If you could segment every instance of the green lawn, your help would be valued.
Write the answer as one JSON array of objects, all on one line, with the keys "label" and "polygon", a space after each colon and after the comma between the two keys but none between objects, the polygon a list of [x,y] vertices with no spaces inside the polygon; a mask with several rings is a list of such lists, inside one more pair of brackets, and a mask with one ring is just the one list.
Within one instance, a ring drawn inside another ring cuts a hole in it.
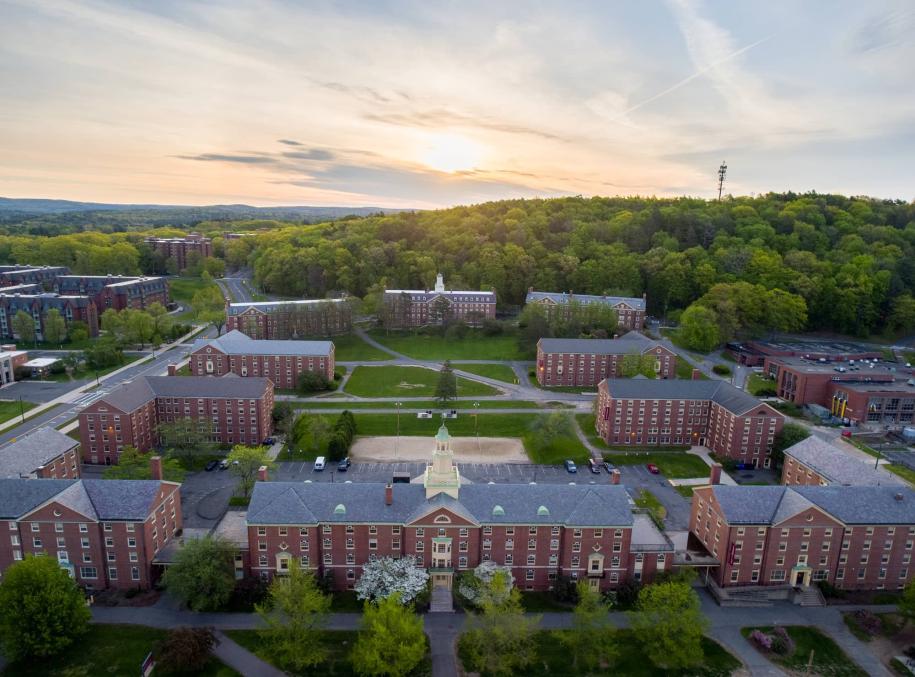
[{"label": "green lawn", "polygon": [[903,479],[911,485],[915,485],[915,471],[905,466],[893,464],[887,464],[883,466],[886,470],[895,474]]},{"label": "green lawn", "polygon": [[[536,463],[560,463],[567,458],[584,463],[590,454],[574,434],[558,437],[546,446],[541,445],[537,437],[530,429],[538,414],[478,414],[478,431],[480,437],[520,437],[531,460]],[[356,413],[357,434],[369,436],[393,436],[397,433],[396,414],[364,414]],[[440,416],[429,419],[418,419],[413,415],[400,414],[400,436],[434,436],[442,422]],[[462,413],[458,418],[444,421],[453,436],[471,436],[475,434],[474,416]]]},{"label": "green lawn", "polygon": [[[291,401],[297,406],[307,410],[338,409],[387,409],[395,413],[396,409],[393,402],[358,402],[306,399],[300,399]],[[541,403],[532,401],[488,400],[478,400],[481,409],[535,409],[545,407]],[[442,408],[436,400],[412,401],[403,402],[403,410],[410,409],[420,410],[429,409],[438,410]],[[468,400],[461,400],[448,403],[443,409],[473,409],[474,401]],[[548,402],[545,408],[550,408]]]},{"label": "green lawn", "polygon": [[[356,631],[324,631],[324,644],[328,651],[328,660],[314,668],[301,671],[288,671],[287,674],[320,677],[352,677],[356,674],[350,661],[350,653],[358,636]],[[255,654],[263,660],[282,669],[275,661],[274,653],[262,642],[259,632],[255,630],[225,630],[225,634],[239,644]],[[409,677],[431,677],[431,655],[427,652],[425,661]]]},{"label": "green lawn", "polygon": [[564,603],[557,601],[553,592],[533,591],[522,591],[521,593],[524,610],[529,613],[560,612],[566,612],[570,611],[574,608],[574,604]]},{"label": "green lawn", "polygon": [[[791,656],[780,656],[776,654],[765,654],[772,662],[801,674],[805,672],[812,650],[813,654],[812,674],[848,677],[864,677],[868,674],[851,660],[833,640],[816,628],[805,626],[784,626],[790,636],[796,644],[796,649]],[[769,633],[774,629],[771,627],[747,627],[740,629],[743,636],[748,638],[751,632],[756,629]],[[755,648],[755,644],[750,642]]]},{"label": "green lawn", "polygon": [[661,474],[668,478],[677,479],[705,477],[709,475],[710,468],[700,457],[684,452],[650,452],[646,453],[618,454],[604,454],[604,459],[615,465],[641,465],[652,463],[658,466]]},{"label": "green lawn", "polygon": [[[630,630],[618,630],[616,636],[616,644],[618,648],[618,656],[612,665],[597,670],[591,675],[625,675],[629,677],[678,677],[683,676],[726,677],[741,667],[741,662],[714,641],[704,636],[702,642],[705,658],[703,665],[684,671],[664,671],[657,668],[652,664],[636,634]],[[562,642],[558,631],[540,631],[536,635],[537,661],[522,672],[527,677],[547,677],[585,675],[572,669],[568,649]]]},{"label": "green lawn", "polygon": [[[676,376],[679,379],[683,379],[688,380],[692,379],[692,372],[695,367],[682,353],[677,353]],[[699,380],[707,380],[708,376],[700,371],[699,376]]]},{"label": "green lawn", "polygon": [[0,400],[0,424],[11,419],[19,417],[22,411],[27,412],[38,405],[34,403],[22,401],[20,409],[20,400]]},{"label": "green lawn", "polygon": [[343,335],[325,338],[334,343],[335,351],[335,360],[339,362],[352,361],[375,361],[392,359],[392,356],[376,348],[363,340],[358,336],[354,334]]},{"label": "green lawn", "polygon": [[[44,661],[28,661],[21,664],[11,664],[3,670],[4,677],[89,677],[97,675],[139,675],[142,661],[153,648],[154,644],[165,637],[166,630],[141,626],[92,624],[87,634],[64,652]],[[235,677],[239,674],[213,657],[206,670],[194,674],[206,677]],[[155,674],[162,674],[156,669]]]},{"label": "green lawn", "polygon": [[640,508],[647,509],[656,525],[663,530],[663,521],[666,516],[666,509],[652,492],[641,488],[639,497],[635,499],[636,505]]},{"label": "green lawn", "polygon": [[[344,387],[344,392],[363,397],[387,397],[410,396],[433,397],[439,378],[439,372],[432,369],[408,366],[357,366]],[[457,396],[482,396],[499,394],[498,390],[485,384],[464,379],[457,378]]]},{"label": "green lawn", "polygon": [[674,487],[675,491],[685,498],[690,499],[692,498],[694,487],[686,485],[679,485]]},{"label": "green lawn", "polygon": [[597,433],[595,425],[595,415],[592,413],[582,414],[575,414],[575,418],[580,428],[590,443],[600,449],[609,449],[608,445]]},{"label": "green lawn", "polygon": [[392,332],[388,334],[383,330],[376,329],[369,332],[371,337],[392,350],[416,359],[433,360],[516,360],[529,358],[519,350],[516,336],[510,333],[497,336],[485,336],[481,331],[472,331],[463,339],[450,339],[442,336],[424,335],[402,332]]},{"label": "green lawn", "polygon": [[[193,297],[197,292],[209,286],[214,286],[218,287],[215,282],[211,281],[208,283],[201,278],[197,277],[168,277],[170,297],[173,302],[178,302],[188,308]],[[187,322],[194,319],[194,311],[189,309],[174,318],[180,322]],[[220,288],[220,293],[224,292]]]},{"label": "green lawn", "polygon": [[468,363],[455,362],[452,366],[456,369],[482,376],[499,380],[508,383],[517,383],[517,377],[514,371],[510,366],[502,364]]},{"label": "green lawn", "polygon": [[775,381],[765,378],[761,375],[756,373],[751,373],[746,382],[746,391],[755,396],[773,396],[776,386]]}]

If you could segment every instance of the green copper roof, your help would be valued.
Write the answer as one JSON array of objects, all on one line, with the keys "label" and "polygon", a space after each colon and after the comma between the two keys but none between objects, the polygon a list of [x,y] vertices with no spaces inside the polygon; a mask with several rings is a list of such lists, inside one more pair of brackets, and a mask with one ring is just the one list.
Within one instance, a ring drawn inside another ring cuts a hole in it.
[{"label": "green copper roof", "polygon": [[436,440],[441,441],[446,441],[450,440],[450,435],[444,422],[439,429],[436,436]]}]

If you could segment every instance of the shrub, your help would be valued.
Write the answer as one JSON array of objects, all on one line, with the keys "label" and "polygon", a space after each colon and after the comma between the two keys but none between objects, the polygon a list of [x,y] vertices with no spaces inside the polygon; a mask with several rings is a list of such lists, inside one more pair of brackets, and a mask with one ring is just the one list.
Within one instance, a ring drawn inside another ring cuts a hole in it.
[{"label": "shrub", "polygon": [[495,319],[487,318],[482,322],[482,333],[486,336],[494,336],[501,335],[504,331],[503,323]]},{"label": "shrub", "polygon": [[170,630],[167,636],[157,647],[155,652],[157,667],[162,673],[193,674],[201,672],[210,660],[212,648],[218,643],[211,628],[189,627],[179,627]]},{"label": "shrub", "polygon": [[65,364],[61,361],[57,361],[51,365],[49,370],[51,374],[60,374],[65,373],[66,369]]},{"label": "shrub", "polygon": [[773,637],[757,629],[749,635],[750,640],[761,650],[767,652],[771,651],[773,647]]},{"label": "shrub", "polygon": [[255,605],[263,602],[266,597],[268,588],[267,582],[258,577],[251,577],[250,576],[237,581],[233,590],[229,603],[229,607],[234,610],[240,610],[253,611]]},{"label": "shrub", "polygon": [[872,636],[880,634],[882,627],[880,619],[873,613],[864,609],[860,609],[853,612],[853,617],[855,622],[861,630]]},{"label": "shrub", "polygon": [[20,381],[31,378],[32,372],[31,368],[19,366],[14,369],[15,380]]},{"label": "shrub", "polygon": [[716,364],[712,369],[715,374],[722,375],[731,375],[731,370],[728,366]]},{"label": "shrub", "polygon": [[579,595],[576,582],[567,576],[559,576],[554,584],[553,593],[554,598],[559,602],[564,603],[577,604]]},{"label": "shrub", "polygon": [[327,391],[331,388],[331,384],[323,373],[311,372],[306,371],[300,375],[297,385],[297,391],[302,394]]},{"label": "shrub", "polygon": [[639,581],[628,579],[620,584],[617,588],[614,603],[617,608],[628,609],[633,608],[635,605],[642,587]]},{"label": "shrub", "polygon": [[470,328],[466,323],[458,321],[450,324],[447,328],[444,334],[445,338],[450,340],[457,339],[463,339],[469,334]]},{"label": "shrub", "polygon": [[820,581],[815,582],[826,599],[830,598],[839,599],[844,598],[846,594],[845,591],[838,588],[827,581]]},{"label": "shrub", "polygon": [[776,627],[773,633],[771,646],[772,651],[782,656],[790,656],[795,652],[796,646],[795,642],[790,636],[784,627]]}]

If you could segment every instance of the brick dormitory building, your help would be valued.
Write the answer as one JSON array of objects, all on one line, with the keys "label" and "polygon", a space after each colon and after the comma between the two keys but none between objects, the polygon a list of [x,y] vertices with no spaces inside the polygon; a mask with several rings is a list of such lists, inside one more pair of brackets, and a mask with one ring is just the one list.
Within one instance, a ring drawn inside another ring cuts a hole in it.
[{"label": "brick dormitory building", "polygon": [[332,341],[255,340],[236,330],[215,339],[197,341],[190,357],[189,366],[192,374],[196,376],[223,376],[230,373],[242,377],[255,377],[262,376],[270,379],[277,388],[294,389],[303,373],[308,372],[320,373],[330,381],[334,378],[335,361],[334,356],[335,349]]},{"label": "brick dormitory building", "polygon": [[169,303],[169,289],[167,279],[163,277],[99,276],[87,276],[63,275],[56,278],[53,285],[54,290],[57,294],[90,296],[95,304],[98,314],[110,308],[120,311],[127,308],[141,310],[156,302],[164,306]]},{"label": "brick dormitory building", "polygon": [[472,326],[480,326],[484,320],[495,318],[497,301],[495,291],[446,290],[442,274],[438,274],[434,288],[429,290],[386,289],[383,296],[384,309],[383,322],[388,329],[406,329],[434,325],[441,325],[450,322],[463,322]]},{"label": "brick dormitory building", "polygon": [[536,291],[530,288],[526,297],[526,304],[536,304],[544,308],[549,316],[564,312],[574,304],[583,305],[601,304],[616,311],[618,327],[629,330],[637,330],[642,328],[645,322],[646,314],[646,294],[640,298],[634,297],[627,297],[584,295],[562,292],[544,292]]},{"label": "brick dormitory building", "polygon": [[206,421],[211,425],[212,441],[224,444],[257,445],[271,435],[274,387],[268,378],[238,378],[231,376],[219,379],[203,377],[140,377],[121,386],[87,406],[79,415],[80,444],[83,462],[94,464],[116,464],[123,448],[130,445],[144,452],[158,445],[157,426],[187,418]]},{"label": "brick dormitory building", "polygon": [[53,287],[53,282],[57,277],[69,274],[69,268],[61,266],[6,265],[1,265],[0,270],[0,287],[12,287],[26,285],[36,285],[40,291],[50,291]]},{"label": "brick dormitory building", "polygon": [[183,237],[164,238],[148,237],[143,241],[156,251],[168,258],[174,259],[178,270],[183,270],[188,267],[188,256],[192,253],[196,253],[202,258],[213,256],[212,239],[196,233],[191,233]]},{"label": "brick dormitory building", "polygon": [[640,446],[671,445],[705,446],[714,453],[754,467],[771,467],[770,455],[775,436],[783,428],[784,416],[768,405],[727,383],[716,380],[657,380],[636,379],[606,379],[598,385],[596,426],[598,434],[610,445]]},{"label": "brick dormitory building", "polygon": [[40,427],[0,447],[0,478],[76,479],[80,477],[79,442],[53,428]]},{"label": "brick dormitory building", "polygon": [[86,324],[91,337],[98,336],[99,325],[97,308],[92,298],[84,295],[59,295],[52,293],[8,294],[0,287],[0,338],[14,338],[13,318],[22,310],[34,318],[38,340],[43,340],[44,319],[49,310],[57,309],[68,325],[74,321],[80,321]]},{"label": "brick dormitory building", "polygon": [[604,379],[621,377],[625,356],[636,356],[644,358],[653,358],[653,370],[659,379],[676,378],[677,355],[661,344],[633,331],[615,339],[541,338],[537,344],[536,374],[538,383],[542,386],[569,386],[582,387],[595,386]]},{"label": "brick dormitory building", "polygon": [[226,307],[227,320],[226,331],[237,330],[253,339],[264,340],[274,340],[297,339],[311,336],[322,337],[344,334],[352,330],[352,306],[346,298],[285,301],[228,303]]},{"label": "brick dormitory building", "polygon": [[236,535],[236,545],[245,550],[251,572],[266,579],[289,570],[293,563],[319,573],[331,572],[337,589],[351,588],[361,575],[362,565],[378,557],[414,555],[418,566],[429,570],[433,585],[451,588],[454,576],[488,561],[511,567],[517,587],[530,590],[548,590],[559,575],[584,580],[597,589],[608,590],[629,579],[650,581],[657,572],[669,569],[673,562],[673,546],[644,513],[633,513],[625,488],[617,483],[572,485],[560,484],[475,484],[463,482],[453,461],[448,432],[443,425],[436,437],[432,461],[420,480],[409,484],[256,482],[246,517],[246,533]]},{"label": "brick dormitory building", "polygon": [[161,459],[151,458],[154,480],[0,479],[0,577],[10,565],[28,555],[44,555],[55,558],[81,586],[93,590],[109,588],[126,589],[151,587],[160,572],[154,562],[157,553],[180,535],[182,528],[180,484],[161,480]]},{"label": "brick dormitory building", "polygon": [[750,588],[803,589],[820,580],[847,590],[901,589],[911,580],[915,569],[911,560],[915,545],[915,491],[907,487],[885,486],[733,486],[711,485],[694,489],[690,525],[691,542],[716,561],[709,570],[710,580],[719,588]]}]

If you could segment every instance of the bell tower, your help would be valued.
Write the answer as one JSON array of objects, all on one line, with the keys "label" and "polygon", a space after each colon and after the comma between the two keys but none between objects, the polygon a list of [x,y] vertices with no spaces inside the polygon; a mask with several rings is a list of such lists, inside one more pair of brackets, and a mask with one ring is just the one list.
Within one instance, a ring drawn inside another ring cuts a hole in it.
[{"label": "bell tower", "polygon": [[459,472],[453,461],[453,453],[451,447],[451,437],[443,422],[435,437],[435,449],[432,456],[432,463],[426,469],[423,476],[423,482],[426,492],[426,499],[430,498],[440,493],[446,493],[457,500],[460,483]]},{"label": "bell tower", "polygon": [[437,273],[436,280],[434,290],[436,292],[444,292],[445,288],[443,280],[443,276],[441,273]]}]

